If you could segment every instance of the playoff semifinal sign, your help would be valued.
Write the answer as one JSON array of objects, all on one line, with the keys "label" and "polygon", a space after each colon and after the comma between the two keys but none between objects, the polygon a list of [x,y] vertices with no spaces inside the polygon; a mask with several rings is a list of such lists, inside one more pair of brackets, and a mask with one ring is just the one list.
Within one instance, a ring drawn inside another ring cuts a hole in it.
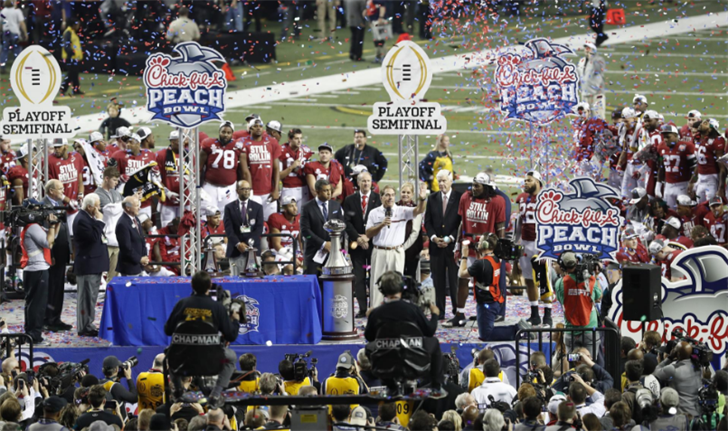
[{"label": "playoff semifinal sign", "polygon": [[425,52],[415,43],[411,41],[402,41],[389,50],[383,62],[381,70],[383,83],[392,101],[375,103],[373,107],[373,114],[368,119],[368,131],[374,135],[423,135],[435,133],[445,133],[447,126],[446,120],[441,114],[441,109],[439,103],[425,102],[421,101],[429,87],[432,79],[429,58]]},{"label": "playoff semifinal sign", "polygon": [[60,88],[63,77],[59,64],[53,56],[43,47],[36,45],[31,45],[22,51],[13,63],[10,73],[10,83],[14,93],[20,103],[20,107],[8,107],[3,110],[3,116],[0,128],[3,136],[11,136],[15,138],[71,138],[75,136],[76,123],[72,116],[70,108],[66,106],[54,106],[53,102]]}]

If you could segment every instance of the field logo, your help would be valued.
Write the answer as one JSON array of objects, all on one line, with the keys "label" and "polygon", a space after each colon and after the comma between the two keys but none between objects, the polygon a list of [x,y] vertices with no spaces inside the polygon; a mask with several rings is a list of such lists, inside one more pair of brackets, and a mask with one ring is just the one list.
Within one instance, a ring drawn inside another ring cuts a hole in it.
[{"label": "field logo", "polygon": [[391,102],[376,102],[373,107],[373,114],[368,119],[368,130],[373,134],[385,135],[402,134],[410,135],[421,134],[442,133],[446,131],[447,125],[446,119],[441,115],[441,109],[438,103],[426,102],[422,101],[432,81],[432,72],[429,58],[423,49],[413,41],[402,41],[389,50],[382,64],[381,71],[383,84],[390,97]]},{"label": "field logo", "polygon": [[53,102],[59,90],[63,78],[59,64],[53,56],[43,47],[36,45],[31,45],[22,51],[12,65],[10,75],[10,85],[21,106],[4,108],[1,130],[3,136],[17,138],[72,138],[75,134],[76,123],[72,116],[70,108],[66,106],[54,106]]},{"label": "field logo", "polygon": [[577,93],[579,81],[575,65],[562,58],[561,54],[575,54],[572,50],[564,45],[552,43],[546,39],[540,38],[526,42],[527,51],[524,55],[510,51],[498,55],[495,78],[500,94],[500,109],[505,113],[508,120],[523,120],[540,125],[546,125],[568,114],[578,103]]},{"label": "field logo", "polygon": [[242,300],[245,304],[245,313],[247,321],[248,322],[240,324],[239,334],[241,335],[253,332],[259,332],[260,318],[260,313],[259,302],[254,298],[244,295],[239,295],[234,299]]},{"label": "field logo", "polygon": [[214,60],[225,62],[224,57],[213,49],[200,46],[197,42],[185,42],[177,45],[173,51],[180,55],[174,57],[160,53],[152,55],[147,59],[143,77],[146,88],[147,102],[147,109],[154,114],[153,118],[181,128],[192,128],[209,121],[222,119],[220,115],[224,112],[225,91],[227,87],[224,72],[213,65]]},{"label": "field logo", "polygon": [[536,246],[540,253],[539,257],[557,259],[562,252],[570,251],[595,255],[601,260],[616,261],[616,253],[619,248],[619,229],[623,221],[619,210],[609,199],[618,200],[619,196],[616,190],[607,185],[596,183],[593,179],[584,177],[570,180],[569,185],[573,191],[569,193],[555,189],[543,189],[537,198],[536,214],[537,241]]}]

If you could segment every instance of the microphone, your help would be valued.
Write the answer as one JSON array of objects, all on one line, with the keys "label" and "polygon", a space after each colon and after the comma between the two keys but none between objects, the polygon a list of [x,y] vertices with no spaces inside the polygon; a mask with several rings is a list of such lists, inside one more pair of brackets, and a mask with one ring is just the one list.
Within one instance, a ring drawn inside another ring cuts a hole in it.
[{"label": "microphone", "polygon": [[[392,212],[391,208],[386,208],[385,211],[385,217],[391,218],[392,214]],[[386,227],[389,229],[392,226],[390,225]]]}]

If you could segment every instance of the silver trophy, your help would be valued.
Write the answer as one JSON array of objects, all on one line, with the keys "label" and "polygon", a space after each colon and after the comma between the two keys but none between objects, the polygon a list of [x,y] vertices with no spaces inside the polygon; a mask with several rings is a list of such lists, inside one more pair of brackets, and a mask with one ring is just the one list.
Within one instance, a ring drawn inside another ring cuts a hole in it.
[{"label": "silver trophy", "polygon": [[344,275],[352,273],[352,267],[347,260],[342,252],[342,233],[346,230],[346,225],[344,221],[337,219],[332,219],[324,224],[324,228],[329,232],[331,245],[328,259],[322,269],[323,275]]},{"label": "silver trophy", "polygon": [[247,255],[245,258],[245,268],[243,274],[246,277],[261,277],[262,275],[261,266],[256,255],[257,250],[254,246],[255,242],[251,237],[248,241],[249,247],[247,251]]}]

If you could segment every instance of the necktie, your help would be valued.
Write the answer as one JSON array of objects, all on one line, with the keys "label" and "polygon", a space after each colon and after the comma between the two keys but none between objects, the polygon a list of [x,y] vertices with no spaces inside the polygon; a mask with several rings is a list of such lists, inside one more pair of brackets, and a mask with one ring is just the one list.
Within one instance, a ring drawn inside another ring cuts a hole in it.
[{"label": "necktie", "polygon": [[366,211],[368,199],[367,196],[363,195],[362,196],[362,204],[361,202],[362,210],[363,214],[366,214]]},{"label": "necktie", "polygon": [[241,212],[243,226],[248,224],[247,215],[247,208],[246,201],[243,201],[241,204]]},{"label": "necktie", "polygon": [[447,195],[443,194],[442,196],[443,204],[443,216],[445,215],[447,207],[448,201]]},{"label": "necktie", "polygon": [[326,203],[325,202],[321,204],[323,216],[325,221],[329,220],[328,219],[328,215]]}]

